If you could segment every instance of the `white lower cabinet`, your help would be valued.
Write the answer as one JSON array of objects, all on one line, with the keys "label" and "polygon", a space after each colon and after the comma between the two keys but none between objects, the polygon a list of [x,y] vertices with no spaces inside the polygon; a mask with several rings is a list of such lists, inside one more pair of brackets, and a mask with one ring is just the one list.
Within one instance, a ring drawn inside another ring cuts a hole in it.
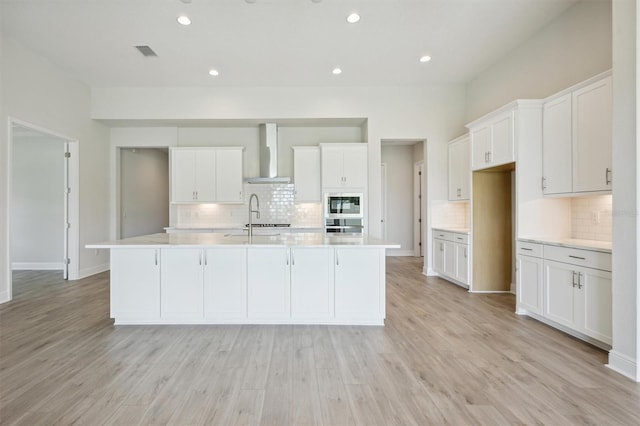
[{"label": "white lower cabinet", "polygon": [[289,250],[285,248],[248,248],[247,253],[247,277],[248,317],[259,319],[280,319],[289,318],[291,313],[290,306],[290,295]]},{"label": "white lower cabinet", "polygon": [[[518,242],[518,251],[517,314],[532,314],[568,330],[576,331],[578,337],[594,339],[610,346],[612,338],[612,315],[611,272],[602,268],[610,269],[612,254],[579,249],[547,245]],[[523,255],[521,250],[531,250],[528,255]]]},{"label": "white lower cabinet", "polygon": [[443,278],[453,282],[467,287],[469,283],[469,246],[467,234],[445,231],[436,230],[434,233],[433,245],[434,265],[434,270]]},{"label": "white lower cabinet", "polygon": [[203,317],[204,257],[202,249],[161,249],[161,317],[168,319],[190,319]]},{"label": "white lower cabinet", "polygon": [[204,318],[227,320],[247,318],[246,302],[247,298],[246,289],[246,248],[214,248],[205,250],[204,289]]},{"label": "white lower cabinet", "polygon": [[111,309],[111,317],[128,321],[130,320],[140,322],[158,320],[160,316],[160,249],[118,249],[111,251],[111,283],[110,287]]},{"label": "white lower cabinet", "polygon": [[330,274],[332,257],[330,249],[322,248],[291,248],[290,252],[291,306],[291,314],[293,318],[302,318],[322,320],[332,318],[334,313],[334,289]]},{"label": "white lower cabinet", "polygon": [[384,286],[379,285],[384,274],[384,256],[381,261],[381,249],[335,249],[335,315],[338,320],[347,320],[368,319],[380,316],[384,319]]}]

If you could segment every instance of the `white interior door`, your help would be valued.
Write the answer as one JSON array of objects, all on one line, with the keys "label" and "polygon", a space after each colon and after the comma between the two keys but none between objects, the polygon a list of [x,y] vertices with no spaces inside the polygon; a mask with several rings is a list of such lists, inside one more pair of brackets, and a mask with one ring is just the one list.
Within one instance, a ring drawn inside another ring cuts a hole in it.
[{"label": "white interior door", "polygon": [[71,189],[69,179],[69,159],[71,155],[70,151],[69,142],[64,142],[64,185],[63,189],[64,195],[64,221],[63,225],[64,229],[63,234],[63,279],[67,280],[69,277],[69,233],[70,229],[69,208],[69,201]]},{"label": "white interior door", "polygon": [[420,257],[424,256],[423,240],[423,229],[422,225],[423,221],[423,210],[422,201],[424,198],[424,191],[422,182],[423,166],[424,166],[423,162],[414,163],[414,233],[414,257]]}]

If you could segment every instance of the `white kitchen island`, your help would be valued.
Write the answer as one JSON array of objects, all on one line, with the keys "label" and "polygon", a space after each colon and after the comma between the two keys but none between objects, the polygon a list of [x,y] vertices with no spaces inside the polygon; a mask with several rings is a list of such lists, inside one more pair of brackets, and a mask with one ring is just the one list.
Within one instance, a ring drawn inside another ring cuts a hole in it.
[{"label": "white kitchen island", "polygon": [[385,249],[400,246],[366,236],[328,236],[323,233],[302,233],[271,235],[254,235],[250,242],[246,235],[229,235],[210,233],[167,234],[161,233],[89,245],[86,248],[111,249],[110,313],[116,324],[328,324],[383,325],[385,317]]}]

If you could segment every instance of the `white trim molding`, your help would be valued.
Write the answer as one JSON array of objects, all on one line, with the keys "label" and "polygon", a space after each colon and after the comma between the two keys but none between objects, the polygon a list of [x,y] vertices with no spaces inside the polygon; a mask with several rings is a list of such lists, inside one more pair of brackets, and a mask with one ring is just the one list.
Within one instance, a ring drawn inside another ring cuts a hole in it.
[{"label": "white trim molding", "polygon": [[626,355],[617,352],[612,349],[609,353],[609,362],[605,366],[610,369],[616,372],[637,382],[640,382],[640,375],[638,371],[638,366],[636,360]]},{"label": "white trim molding", "polygon": [[[104,263],[106,264],[102,264],[87,268],[86,268],[79,270],[79,274],[77,278],[77,279],[81,279],[97,274],[110,270],[110,264],[108,263]],[[71,277],[70,280],[72,279]]]}]

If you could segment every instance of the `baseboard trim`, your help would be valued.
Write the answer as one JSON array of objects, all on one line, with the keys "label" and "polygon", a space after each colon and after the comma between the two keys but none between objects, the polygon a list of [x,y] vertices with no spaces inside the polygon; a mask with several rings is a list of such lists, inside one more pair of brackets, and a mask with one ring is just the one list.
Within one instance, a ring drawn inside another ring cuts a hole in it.
[{"label": "baseboard trim", "polygon": [[423,267],[423,275],[428,276],[438,276],[440,275],[431,268],[427,268],[426,271]]},{"label": "baseboard trim", "polygon": [[110,269],[110,265],[109,263],[105,263],[105,264],[98,265],[88,268],[86,268],[79,270],[78,277],[77,279],[81,279],[100,273],[104,272]]},{"label": "baseboard trim", "polygon": [[415,257],[414,251],[412,250],[406,250],[388,249],[386,252],[386,256],[391,257]]},{"label": "baseboard trim", "polygon": [[640,382],[640,375],[638,371],[637,361],[630,357],[626,355],[617,352],[612,349],[609,353],[609,363],[604,365],[610,369],[636,382]]},{"label": "baseboard trim", "polygon": [[12,270],[64,270],[64,264],[61,262],[12,262]]}]

